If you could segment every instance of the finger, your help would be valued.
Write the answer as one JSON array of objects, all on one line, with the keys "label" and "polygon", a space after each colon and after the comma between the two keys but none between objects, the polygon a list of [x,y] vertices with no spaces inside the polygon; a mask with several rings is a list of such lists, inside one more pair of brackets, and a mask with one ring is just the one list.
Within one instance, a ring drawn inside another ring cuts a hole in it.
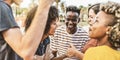
[{"label": "finger", "polygon": [[72,48],[76,47],[71,43],[69,43],[70,47]]}]

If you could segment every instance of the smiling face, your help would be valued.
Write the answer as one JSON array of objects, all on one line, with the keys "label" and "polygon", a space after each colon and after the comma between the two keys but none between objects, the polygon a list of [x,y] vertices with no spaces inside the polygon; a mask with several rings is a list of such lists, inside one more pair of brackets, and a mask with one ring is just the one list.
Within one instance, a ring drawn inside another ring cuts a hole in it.
[{"label": "smiling face", "polygon": [[96,15],[93,9],[90,9],[88,15],[89,16],[88,19],[88,23],[91,25],[94,21],[94,19]]},{"label": "smiling face", "polygon": [[78,22],[78,20],[79,16],[77,12],[75,12],[69,11],[68,13],[67,11],[66,18],[66,23],[67,29],[72,30],[76,29]]},{"label": "smiling face", "polygon": [[55,30],[57,27],[58,18],[57,17],[55,21],[53,20],[50,25],[50,29],[48,33],[50,35],[54,35],[55,31]]},{"label": "smiling face", "polygon": [[101,38],[105,36],[106,34],[105,35],[106,31],[106,27],[107,29],[106,22],[106,18],[107,20],[106,15],[104,12],[100,11],[96,17],[95,19],[95,23],[94,21],[93,23],[90,27],[90,31],[89,36],[92,38]]}]

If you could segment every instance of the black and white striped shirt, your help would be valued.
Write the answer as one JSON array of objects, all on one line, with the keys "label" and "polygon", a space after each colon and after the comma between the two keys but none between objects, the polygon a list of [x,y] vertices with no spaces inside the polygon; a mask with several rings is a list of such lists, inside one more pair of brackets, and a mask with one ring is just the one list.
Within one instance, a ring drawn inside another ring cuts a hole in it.
[{"label": "black and white striped shirt", "polygon": [[[66,53],[66,51],[69,45],[69,43],[72,43],[80,52],[81,49],[88,40],[88,35],[86,31],[85,33],[85,30],[83,28],[79,27],[77,27],[77,29],[76,33],[72,34],[69,34],[66,30],[66,26],[61,26],[57,29],[56,30],[56,31],[52,40],[51,41],[51,48],[52,50],[56,49],[58,51],[57,56],[60,56]],[[63,60],[78,60],[74,58],[75,59],[70,58],[67,58]]]}]

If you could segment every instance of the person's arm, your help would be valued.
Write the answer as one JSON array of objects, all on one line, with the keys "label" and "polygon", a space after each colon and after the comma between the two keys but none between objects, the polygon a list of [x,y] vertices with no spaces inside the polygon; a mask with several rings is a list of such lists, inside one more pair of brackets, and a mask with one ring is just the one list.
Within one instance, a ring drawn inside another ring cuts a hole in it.
[{"label": "person's arm", "polygon": [[70,48],[68,48],[66,56],[67,55],[69,57],[75,57],[80,59],[81,60],[83,59],[84,54],[76,49],[75,46],[74,47],[71,43],[70,46]]},{"label": "person's arm", "polygon": [[46,23],[47,18],[49,9],[54,0],[40,0],[39,3],[40,3],[37,10],[36,14],[32,23],[30,27],[24,36],[22,34],[19,28],[11,28],[2,32],[3,36],[6,41],[15,52],[25,60],[29,60],[33,59],[33,57],[38,46],[41,40],[44,30]]},{"label": "person's arm", "polygon": [[80,59],[81,60],[83,59],[84,55],[83,53],[77,50],[78,51],[76,51],[74,56]]}]

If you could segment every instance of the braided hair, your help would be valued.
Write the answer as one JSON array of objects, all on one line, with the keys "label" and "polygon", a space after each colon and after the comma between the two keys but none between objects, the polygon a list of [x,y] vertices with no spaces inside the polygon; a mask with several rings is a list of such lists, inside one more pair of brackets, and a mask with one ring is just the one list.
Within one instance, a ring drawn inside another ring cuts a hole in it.
[{"label": "braided hair", "polygon": [[100,9],[101,10],[105,12],[105,13],[113,16],[113,17],[109,23],[108,22],[108,26],[110,26],[110,30],[107,32],[109,32],[108,36],[108,40],[109,42],[112,46],[112,48],[116,49],[120,49],[120,5],[118,3],[112,2],[108,1],[110,2],[104,3],[106,4],[101,4]]}]

